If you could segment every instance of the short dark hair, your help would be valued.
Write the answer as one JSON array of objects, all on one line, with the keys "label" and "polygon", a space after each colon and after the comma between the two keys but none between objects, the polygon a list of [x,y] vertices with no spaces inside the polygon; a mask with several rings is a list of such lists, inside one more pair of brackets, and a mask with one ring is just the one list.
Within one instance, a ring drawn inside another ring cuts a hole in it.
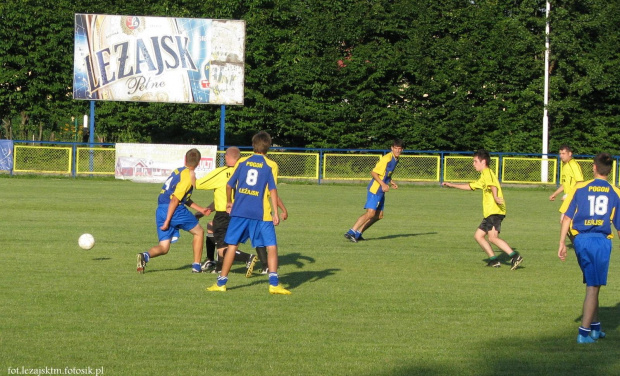
[{"label": "short dark hair", "polygon": [[559,149],[560,151],[564,150],[571,153],[573,152],[572,148],[568,145],[566,144],[562,144]]},{"label": "short dark hair", "polygon": [[397,147],[404,148],[404,144],[402,140],[403,139],[395,138],[392,143],[392,147]]},{"label": "short dark hair", "polygon": [[490,160],[491,160],[489,152],[484,149],[480,149],[476,151],[473,156],[478,158],[478,159],[482,161],[483,159],[486,163],[486,167],[490,167]]},{"label": "short dark hair", "polygon": [[254,135],[252,139],[252,143],[253,149],[255,153],[266,154],[269,149],[271,145],[271,137],[266,131],[261,131]]},{"label": "short dark hair", "polygon": [[185,162],[186,166],[191,167],[197,167],[200,162],[201,158],[201,154],[200,151],[195,148],[188,150],[185,156]]},{"label": "short dark hair", "polygon": [[609,153],[600,153],[594,157],[594,164],[596,168],[598,174],[604,176],[608,176],[611,171],[613,165],[613,161],[612,157]]}]

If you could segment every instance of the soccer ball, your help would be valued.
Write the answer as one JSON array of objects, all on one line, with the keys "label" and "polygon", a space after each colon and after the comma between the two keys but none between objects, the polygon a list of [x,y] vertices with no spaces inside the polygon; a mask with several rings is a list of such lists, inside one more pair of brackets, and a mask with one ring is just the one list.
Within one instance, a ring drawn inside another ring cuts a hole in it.
[{"label": "soccer ball", "polygon": [[78,240],[78,243],[81,248],[85,250],[89,250],[93,248],[95,244],[95,240],[93,236],[89,233],[85,233],[80,236]]}]

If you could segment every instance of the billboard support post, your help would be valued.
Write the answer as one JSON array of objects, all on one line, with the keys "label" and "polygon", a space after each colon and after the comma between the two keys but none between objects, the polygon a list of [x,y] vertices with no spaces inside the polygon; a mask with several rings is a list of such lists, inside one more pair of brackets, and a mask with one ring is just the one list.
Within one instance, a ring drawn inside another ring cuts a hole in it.
[{"label": "billboard support post", "polygon": [[226,107],[225,105],[221,105],[220,124],[220,145],[219,150],[222,151],[224,150],[225,142],[225,117]]}]

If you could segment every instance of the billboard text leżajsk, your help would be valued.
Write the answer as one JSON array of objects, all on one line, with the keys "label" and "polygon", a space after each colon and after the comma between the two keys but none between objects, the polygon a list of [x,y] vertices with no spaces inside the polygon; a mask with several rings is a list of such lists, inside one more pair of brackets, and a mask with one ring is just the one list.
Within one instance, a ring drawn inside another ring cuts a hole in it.
[{"label": "billboard text le\u017cajsk", "polygon": [[75,41],[73,99],[95,100],[244,105],[245,22],[237,20],[222,20],[87,14],[75,14]]}]

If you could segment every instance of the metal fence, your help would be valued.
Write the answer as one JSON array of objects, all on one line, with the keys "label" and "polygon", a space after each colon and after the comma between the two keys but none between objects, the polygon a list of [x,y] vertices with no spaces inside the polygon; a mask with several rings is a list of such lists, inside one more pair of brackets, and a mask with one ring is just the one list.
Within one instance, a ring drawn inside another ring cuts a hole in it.
[{"label": "metal fence", "polygon": [[98,144],[68,143],[40,142],[14,141],[13,152],[13,167],[11,171],[5,171],[14,174],[26,173],[37,174],[70,175],[70,176],[87,175],[114,176],[116,157],[114,144]]},{"label": "metal fence", "polygon": [[[51,174],[75,176],[113,176],[115,172],[115,144],[93,144],[13,141],[13,167],[11,171],[3,171],[13,174],[29,173],[34,174]],[[366,181],[370,179],[370,172],[380,158],[387,150],[309,149],[276,147],[269,152],[269,157],[279,164],[279,179],[285,179],[314,181],[318,183],[329,182]],[[466,182],[477,180],[479,175],[472,166],[472,152],[407,151],[401,155],[394,179],[398,182]],[[544,156],[532,154],[492,153],[490,168],[494,171],[502,183],[533,185],[558,185],[562,164],[557,155]],[[576,156],[575,160],[581,165],[585,180],[593,179],[592,164],[592,156]],[[613,184],[618,185],[618,157],[615,157],[612,171],[608,179]],[[221,167],[224,163],[223,151],[218,151],[216,164]],[[242,148],[242,156],[251,155],[247,148]]]}]

